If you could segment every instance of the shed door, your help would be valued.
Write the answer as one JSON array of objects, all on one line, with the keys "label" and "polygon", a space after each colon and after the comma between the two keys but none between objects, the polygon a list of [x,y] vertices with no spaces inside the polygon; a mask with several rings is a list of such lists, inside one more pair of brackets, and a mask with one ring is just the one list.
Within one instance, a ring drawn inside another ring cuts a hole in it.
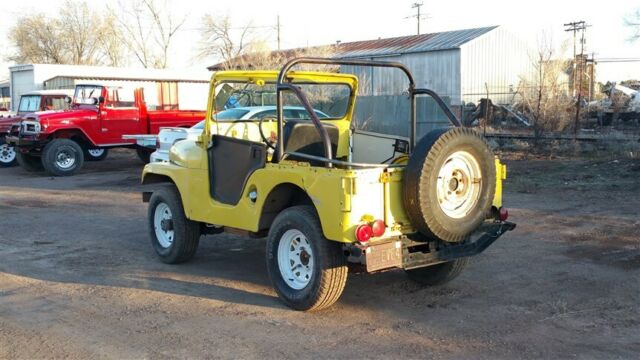
[{"label": "shed door", "polygon": [[24,71],[16,71],[11,74],[12,79],[11,84],[12,87],[11,92],[11,105],[12,111],[17,111],[20,99],[20,96],[24,93],[35,90],[39,90],[34,83],[34,75],[32,70],[28,70]]}]

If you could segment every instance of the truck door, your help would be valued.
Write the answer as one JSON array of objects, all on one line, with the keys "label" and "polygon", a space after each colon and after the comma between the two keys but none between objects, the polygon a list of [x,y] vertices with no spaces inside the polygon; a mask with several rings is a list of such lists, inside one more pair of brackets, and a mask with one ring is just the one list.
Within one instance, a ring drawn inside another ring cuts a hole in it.
[{"label": "truck door", "polygon": [[128,142],[122,139],[122,135],[144,133],[142,128],[143,124],[140,118],[139,108],[135,106],[133,91],[122,91],[122,89],[113,88],[109,88],[103,104],[101,106],[101,120],[102,138],[105,142],[100,145],[115,144],[122,144]]}]

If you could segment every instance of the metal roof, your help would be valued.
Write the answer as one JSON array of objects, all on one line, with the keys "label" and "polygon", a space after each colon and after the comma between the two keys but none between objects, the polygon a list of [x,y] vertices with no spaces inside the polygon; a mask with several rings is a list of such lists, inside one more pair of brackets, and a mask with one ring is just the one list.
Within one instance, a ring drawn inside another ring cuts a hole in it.
[{"label": "metal roof", "polygon": [[455,49],[468,42],[498,27],[498,26],[467,29],[435,33],[381,39],[364,41],[351,42],[339,44],[336,57],[343,58],[356,58],[386,56],[398,55],[402,54]]},{"label": "metal roof", "polygon": [[[371,40],[341,43],[333,46],[335,50],[334,58],[359,58],[391,56],[396,55],[454,49],[497,28],[499,26],[492,26],[488,27],[483,27],[426,34]],[[271,56],[281,56],[286,59],[290,59],[297,53],[305,48],[292,49],[273,51]],[[223,62],[208,67],[210,71],[222,70],[229,63]],[[245,58],[249,59],[248,55],[243,55],[237,58]]]}]

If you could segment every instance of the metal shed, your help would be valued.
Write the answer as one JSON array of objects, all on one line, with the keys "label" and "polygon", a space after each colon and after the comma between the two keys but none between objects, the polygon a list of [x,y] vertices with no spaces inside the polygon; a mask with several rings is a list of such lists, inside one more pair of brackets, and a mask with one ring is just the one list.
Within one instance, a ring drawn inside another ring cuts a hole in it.
[{"label": "metal shed", "polygon": [[[521,76],[525,75],[532,69],[527,45],[501,26],[486,27],[383,39],[345,43],[338,45],[336,57],[341,58],[371,59],[400,62],[408,66],[415,76],[417,86],[431,88],[443,96],[449,98],[452,106],[460,105],[464,102],[476,102],[487,96],[497,103],[510,103],[515,95]],[[402,86],[395,77],[374,72],[360,75],[365,78],[370,78],[367,84],[374,94],[384,89],[394,91],[394,87]]]}]

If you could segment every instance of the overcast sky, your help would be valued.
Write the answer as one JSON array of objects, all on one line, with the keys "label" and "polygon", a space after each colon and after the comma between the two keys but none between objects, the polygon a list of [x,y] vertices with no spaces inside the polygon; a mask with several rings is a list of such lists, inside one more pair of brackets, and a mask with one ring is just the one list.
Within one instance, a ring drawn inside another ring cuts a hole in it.
[{"label": "overcast sky", "polygon": [[[416,34],[416,21],[407,17],[415,13],[411,6],[417,0],[326,0],[316,1],[294,0],[271,1],[261,0],[200,1],[196,0],[172,0],[173,12],[189,14],[189,19],[174,46],[170,65],[177,68],[188,67],[205,67],[216,60],[192,60],[201,14],[229,15],[236,26],[241,27],[251,22],[259,36],[266,37],[270,46],[276,48],[276,17],[280,15],[282,48],[335,43],[338,39],[343,42]],[[428,17],[422,21],[421,32],[434,32],[493,25],[505,25],[510,30],[535,45],[536,36],[543,31],[553,34],[554,42],[558,44],[569,38],[569,33],[563,32],[563,23],[582,20],[591,25],[587,33],[587,52],[595,52],[596,58],[640,58],[640,40],[632,44],[627,40],[631,34],[630,29],[624,26],[624,18],[640,6],[640,0],[610,0],[601,2],[549,0],[525,1],[476,0],[458,1],[442,1],[424,0],[422,10]],[[12,50],[6,36],[18,15],[37,11],[56,13],[63,0],[21,0],[17,1],[3,1],[3,9],[0,13],[0,61]],[[599,81],[640,78],[640,63],[598,64]],[[0,62],[0,77],[6,77],[8,63]],[[103,6],[104,1],[90,1],[91,6]]]}]

